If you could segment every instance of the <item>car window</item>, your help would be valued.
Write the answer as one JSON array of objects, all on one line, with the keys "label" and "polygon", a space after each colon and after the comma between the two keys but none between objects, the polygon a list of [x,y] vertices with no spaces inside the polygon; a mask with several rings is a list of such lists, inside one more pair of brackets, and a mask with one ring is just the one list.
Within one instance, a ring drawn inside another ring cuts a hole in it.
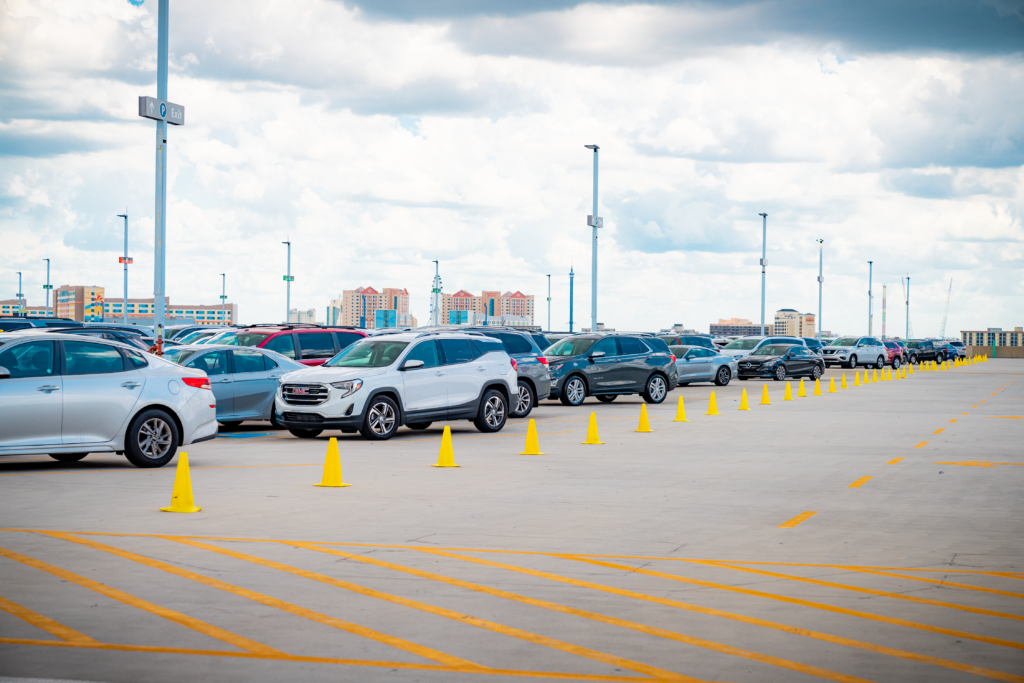
[{"label": "car window", "polygon": [[587,352],[594,344],[596,340],[593,338],[567,338],[555,343],[555,344],[545,350],[545,356],[566,357],[581,355]]},{"label": "car window", "polygon": [[27,329],[33,327],[31,323],[20,321],[0,320],[0,332],[5,331],[10,331],[23,329]]},{"label": "car window", "polygon": [[331,332],[317,332],[315,333],[305,333],[297,335],[303,359],[328,358],[335,355],[335,350],[333,336]]},{"label": "car window", "polygon": [[656,352],[671,353],[668,348],[668,345],[661,339],[653,337],[644,338],[641,343],[649,347]]},{"label": "car window", "polygon": [[103,374],[120,372],[124,371],[124,360],[117,348],[113,346],[88,342],[63,341],[66,368],[68,375]]},{"label": "car window", "polygon": [[184,366],[205,371],[208,376],[222,375],[228,373],[227,356],[227,350],[220,350],[202,354],[204,355],[190,359]]},{"label": "car window", "polygon": [[147,367],[149,363],[141,353],[132,350],[122,349],[123,353],[127,356],[130,365],[135,368],[140,368]]},{"label": "car window", "polygon": [[646,353],[647,349],[637,338],[629,337],[619,337],[618,342],[623,355],[632,355]]},{"label": "car window", "polygon": [[533,334],[532,337],[538,348],[543,350],[550,346],[550,342],[543,335],[537,334]]},{"label": "car window", "polygon": [[[279,353],[284,356],[293,360],[296,358],[295,352],[295,348],[292,334],[283,334],[272,338],[262,347]],[[219,339],[217,343],[221,343]]]},{"label": "car window", "polygon": [[181,365],[198,352],[198,350],[189,348],[173,348],[164,351],[163,359],[173,363]]},{"label": "car window", "polygon": [[351,344],[355,343],[364,338],[363,336],[355,333],[343,332],[336,332],[335,335],[339,346],[339,350],[347,348]]},{"label": "car window", "polygon": [[698,358],[702,357],[700,349],[694,348],[688,351],[685,355],[685,358],[690,359]]},{"label": "car window", "polygon": [[0,367],[6,368],[10,373],[11,378],[54,376],[54,341],[33,341],[17,345],[0,352]]},{"label": "car window", "polygon": [[589,353],[604,352],[606,357],[612,357],[620,355],[618,347],[614,338],[604,338],[596,343]]},{"label": "car window", "polygon": [[724,348],[728,350],[751,350],[762,340],[758,339],[742,339],[733,341],[726,345]]},{"label": "car window", "polygon": [[443,350],[446,364],[450,365],[468,362],[477,357],[475,351],[471,346],[469,340],[465,339],[443,339],[439,341]]},{"label": "car window", "polygon": [[251,346],[260,346],[270,335],[270,333],[232,332],[228,332],[217,337],[217,343],[225,345],[250,347]]},{"label": "car window", "polygon": [[364,339],[349,346],[324,364],[325,367],[386,367],[394,363],[409,344],[409,342],[405,342],[371,339]]},{"label": "car window", "polygon": [[234,368],[234,373],[243,373],[262,372],[266,369],[264,361],[264,356],[259,351],[244,349],[233,350]]},{"label": "car window", "polygon": [[781,356],[786,354],[791,347],[790,345],[776,345],[768,344],[754,351],[752,355],[759,356]]},{"label": "car window", "polygon": [[476,351],[475,357],[479,357],[494,352],[507,353],[506,347],[500,341],[487,338],[480,338],[472,340],[472,344]]},{"label": "car window", "polygon": [[528,340],[520,335],[512,333],[503,332],[496,335],[504,345],[506,351],[510,354],[527,354],[532,352],[532,346]]},{"label": "car window", "polygon": [[689,349],[685,346],[674,345],[669,347],[669,352],[677,358],[683,358],[688,350]]},{"label": "car window", "polygon": [[440,366],[441,364],[436,342],[435,340],[429,340],[418,343],[409,353],[406,357],[406,361],[411,360],[418,360],[423,361],[425,369]]}]

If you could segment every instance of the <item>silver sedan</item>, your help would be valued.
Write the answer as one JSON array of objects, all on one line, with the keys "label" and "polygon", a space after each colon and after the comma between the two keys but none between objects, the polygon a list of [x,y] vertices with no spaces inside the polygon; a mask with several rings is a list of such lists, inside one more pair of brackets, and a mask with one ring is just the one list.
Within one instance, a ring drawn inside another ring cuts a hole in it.
[{"label": "silver sedan", "polygon": [[716,350],[695,346],[669,346],[670,350],[676,358],[676,366],[678,374],[678,382],[680,386],[695,382],[712,382],[720,386],[725,386],[738,374],[737,358],[723,354]]},{"label": "silver sedan", "polygon": [[216,420],[226,427],[234,427],[246,420],[269,420],[276,425],[273,408],[280,377],[287,372],[304,369],[308,367],[268,349],[211,344],[195,344],[175,348],[166,352],[164,358],[183,366],[203,370],[209,378],[216,398],[217,411]]}]

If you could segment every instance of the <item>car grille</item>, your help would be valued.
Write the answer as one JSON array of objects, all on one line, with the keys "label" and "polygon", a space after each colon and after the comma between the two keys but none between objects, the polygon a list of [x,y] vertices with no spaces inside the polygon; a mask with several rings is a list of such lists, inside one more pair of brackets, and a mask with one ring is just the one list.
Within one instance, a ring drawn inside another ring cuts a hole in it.
[{"label": "car grille", "polygon": [[823,349],[821,353],[823,354],[827,354],[831,355],[836,353],[839,351],[835,349]]},{"label": "car grille", "polygon": [[760,367],[760,363],[747,362],[739,363],[739,366],[746,369],[750,369]]},{"label": "car grille", "polygon": [[283,415],[284,420],[290,422],[322,423],[324,419],[321,415],[317,414],[305,413],[285,412]]},{"label": "car grille", "polygon": [[282,389],[282,395],[285,402],[294,405],[318,405],[326,401],[329,395],[329,391],[326,387],[315,384],[285,384]]}]

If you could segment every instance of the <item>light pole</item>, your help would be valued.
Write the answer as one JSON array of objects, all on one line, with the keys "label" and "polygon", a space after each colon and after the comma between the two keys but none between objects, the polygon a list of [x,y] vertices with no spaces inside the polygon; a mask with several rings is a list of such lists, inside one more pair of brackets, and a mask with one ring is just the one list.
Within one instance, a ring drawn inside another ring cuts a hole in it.
[{"label": "light pole", "polygon": [[435,276],[432,282],[431,297],[431,326],[441,326],[442,310],[442,285],[439,273],[439,261],[434,260],[435,266]]},{"label": "light pole", "polygon": [[[168,125],[166,120],[158,120],[156,127],[156,184],[154,286],[154,321],[157,344],[162,345],[166,308],[165,294],[166,288],[166,209],[167,135]],[[158,9],[157,99],[166,102],[168,84],[169,0],[159,0]],[[125,293],[124,310],[127,311],[127,292]],[[162,346],[158,346],[158,353],[162,350]]]},{"label": "light pole", "polygon": [[127,325],[128,319],[127,315],[128,301],[128,265],[131,261],[128,256],[128,224],[127,207],[125,213],[116,215],[124,219],[124,256],[120,259],[123,264],[123,323]]},{"label": "light pole", "polygon": [[766,263],[766,223],[767,213],[758,213],[763,219],[763,231],[762,254],[760,262],[762,270],[762,285],[761,308],[761,336],[765,337],[765,309]]},{"label": "light pole", "polygon": [[44,286],[46,297],[46,316],[50,318],[50,290],[53,288],[50,284],[50,259],[46,258],[47,259],[41,259],[47,262],[47,270],[46,283]]},{"label": "light pole", "polygon": [[910,279],[909,274],[906,279],[906,322],[905,339],[910,340],[909,329],[909,301]]},{"label": "light pole", "polygon": [[550,333],[551,329],[551,275],[549,274],[547,275],[548,283],[548,295],[547,299],[548,307],[548,312],[547,329]]},{"label": "light pole", "polygon": [[570,335],[573,331],[573,302],[574,294],[573,290],[574,276],[573,270],[571,265],[569,277],[570,281],[569,300],[569,329]]},{"label": "light pole", "polygon": [[220,297],[222,304],[222,311],[221,324],[227,326],[225,311],[226,291],[226,275],[222,272],[222,294]]},{"label": "light pole", "polygon": [[290,274],[290,263],[291,241],[285,241],[281,243],[287,245],[287,273],[284,277],[286,284],[286,314],[284,324],[287,325],[290,321],[290,286],[294,278]]},{"label": "light pole", "polygon": [[585,145],[585,148],[593,150],[593,214],[588,217],[588,225],[592,227],[592,297],[591,316],[592,320],[591,333],[597,333],[597,282],[598,250],[598,229],[603,226],[603,219],[598,216],[598,175],[599,145]]},{"label": "light pole", "polygon": [[822,298],[823,274],[823,240],[818,238],[819,248],[819,274],[818,278],[819,288],[819,301],[817,327],[817,337],[820,341],[821,335]]},{"label": "light pole", "polygon": [[18,307],[18,313],[20,317],[24,317],[23,293],[22,292],[22,273],[19,271],[18,273],[19,281],[17,297]]},{"label": "light pole", "polygon": [[873,321],[872,310],[872,281],[873,261],[868,261],[869,265],[869,287],[868,291],[869,305],[869,321],[868,336],[872,336],[872,325]]}]

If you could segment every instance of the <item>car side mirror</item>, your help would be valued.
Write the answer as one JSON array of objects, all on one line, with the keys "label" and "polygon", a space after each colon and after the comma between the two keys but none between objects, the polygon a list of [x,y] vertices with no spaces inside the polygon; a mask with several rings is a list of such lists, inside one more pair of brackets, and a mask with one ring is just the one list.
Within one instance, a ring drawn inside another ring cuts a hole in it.
[{"label": "car side mirror", "polygon": [[589,357],[591,360],[596,358],[600,358],[604,357],[607,353],[600,351],[595,351],[590,354]]},{"label": "car side mirror", "polygon": [[5,379],[10,378],[10,372],[7,368],[3,367],[0,367],[0,379]]},{"label": "car side mirror", "polygon": [[411,359],[405,361],[402,366],[400,370],[410,370],[419,368],[423,367],[425,363],[421,360]]}]

